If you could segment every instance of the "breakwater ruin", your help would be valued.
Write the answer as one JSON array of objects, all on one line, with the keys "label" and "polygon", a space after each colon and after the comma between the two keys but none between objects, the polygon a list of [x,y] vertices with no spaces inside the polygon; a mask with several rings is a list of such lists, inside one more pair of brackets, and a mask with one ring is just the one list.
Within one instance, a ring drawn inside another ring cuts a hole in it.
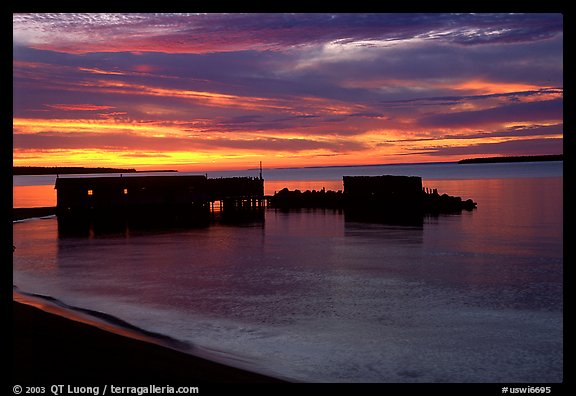
[{"label": "breakwater ruin", "polygon": [[400,176],[385,175],[381,176],[343,176],[344,191],[332,191],[323,189],[303,192],[298,190],[291,191],[286,188],[277,192],[271,197],[269,202],[270,206],[281,209],[312,208],[321,208],[344,209],[348,219],[370,220],[399,223],[408,223],[417,222],[425,215],[433,215],[455,213],[460,213],[464,210],[471,211],[477,207],[477,203],[471,199],[463,200],[462,198],[438,193],[437,189],[423,188],[421,177],[413,176]]}]

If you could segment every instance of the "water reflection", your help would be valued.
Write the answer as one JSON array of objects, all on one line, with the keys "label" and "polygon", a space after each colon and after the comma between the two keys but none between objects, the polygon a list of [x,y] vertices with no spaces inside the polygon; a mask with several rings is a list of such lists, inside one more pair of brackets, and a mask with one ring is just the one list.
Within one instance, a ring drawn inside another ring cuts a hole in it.
[{"label": "water reflection", "polygon": [[71,304],[109,313],[138,326],[207,347],[223,350],[302,380],[413,381],[405,372],[418,372],[424,381],[562,381],[562,179],[507,180],[433,182],[441,191],[478,200],[478,210],[457,215],[426,217],[416,225],[350,221],[342,210],[266,211],[266,221],[256,225],[231,226],[220,223],[203,228],[142,230],[120,228],[108,234],[59,237],[56,218],[14,224],[14,281],[22,290],[52,295]]},{"label": "water reflection", "polygon": [[25,268],[31,268],[42,276],[57,270],[57,263],[58,247],[56,243],[57,237],[57,231],[55,227],[55,219],[53,219],[24,221],[16,223],[14,227],[13,243],[16,248],[13,254],[14,261],[20,263]]},{"label": "water reflection", "polygon": [[[449,248],[457,244],[458,249],[471,253],[480,251],[486,254],[505,254],[515,256],[530,254],[562,257],[563,221],[563,177],[553,178],[492,179],[474,180],[437,180],[433,182],[441,191],[465,197],[472,196],[479,203],[476,211],[472,213],[463,213],[459,216],[449,217],[450,221],[444,223],[437,233],[428,235],[431,242],[440,243]],[[456,234],[459,238],[448,238],[449,234]]]},{"label": "water reflection", "polygon": [[255,225],[263,228],[265,217],[265,207],[261,207],[238,210],[211,210],[207,205],[204,211],[187,211],[173,210],[169,208],[155,211],[151,208],[147,210],[127,211],[115,211],[92,213],[83,213],[79,215],[58,215],[58,232],[60,237],[78,237],[93,238],[101,236],[107,236],[127,237],[133,232],[160,232],[181,231],[191,229],[206,229],[217,224],[225,224],[233,226]]},{"label": "water reflection", "polygon": [[13,186],[13,207],[16,208],[51,207],[56,206],[56,191],[53,184],[51,185],[43,185]]}]

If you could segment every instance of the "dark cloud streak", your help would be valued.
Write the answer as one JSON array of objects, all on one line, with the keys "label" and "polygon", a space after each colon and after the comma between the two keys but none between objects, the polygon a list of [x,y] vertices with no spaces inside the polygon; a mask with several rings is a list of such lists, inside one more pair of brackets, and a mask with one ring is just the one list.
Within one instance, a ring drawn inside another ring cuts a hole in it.
[{"label": "dark cloud streak", "polygon": [[417,122],[421,126],[426,127],[443,128],[468,127],[501,123],[506,122],[537,122],[549,120],[561,120],[563,117],[563,101],[559,99],[545,101],[510,104],[494,108],[474,111],[466,111],[449,113],[427,116],[422,118]]},{"label": "dark cloud streak", "polygon": [[431,146],[423,148],[418,148],[419,153],[425,153],[432,156],[456,156],[479,155],[491,154],[492,155],[539,155],[543,153],[554,154],[558,154],[563,153],[563,138],[543,138],[541,139],[518,139],[500,142],[489,142],[459,147],[447,147]]}]

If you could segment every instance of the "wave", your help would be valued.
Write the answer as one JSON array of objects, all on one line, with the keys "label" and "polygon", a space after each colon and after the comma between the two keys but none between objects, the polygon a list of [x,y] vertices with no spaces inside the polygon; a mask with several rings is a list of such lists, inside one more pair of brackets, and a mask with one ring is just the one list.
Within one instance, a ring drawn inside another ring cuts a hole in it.
[{"label": "wave", "polygon": [[68,319],[88,324],[113,333],[145,341],[156,344],[186,353],[191,353],[195,347],[188,342],[176,339],[164,334],[149,331],[110,314],[76,306],[70,305],[54,297],[42,294],[26,292],[21,290],[15,285],[13,285],[13,300],[23,304],[30,305],[56,315],[62,316]]},{"label": "wave", "polygon": [[47,216],[33,217],[29,217],[22,219],[13,220],[13,224],[22,223],[38,220],[44,220],[56,218],[56,215],[49,215]]},{"label": "wave", "polygon": [[70,320],[80,322],[114,334],[146,342],[221,364],[285,380],[295,381],[259,365],[249,359],[218,349],[196,345],[190,342],[180,340],[165,334],[150,331],[130,323],[113,315],[99,311],[80,307],[68,304],[52,296],[23,291],[13,284],[13,300],[19,303],[32,306],[48,313],[60,316]]}]

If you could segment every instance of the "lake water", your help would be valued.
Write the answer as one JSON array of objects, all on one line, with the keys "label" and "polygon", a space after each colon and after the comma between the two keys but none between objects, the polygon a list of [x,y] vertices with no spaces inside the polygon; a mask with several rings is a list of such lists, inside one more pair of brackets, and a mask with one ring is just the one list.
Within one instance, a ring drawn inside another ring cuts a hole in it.
[{"label": "lake water", "polygon": [[[232,365],[302,382],[559,382],[563,381],[563,183],[562,162],[509,164],[438,164],[371,167],[321,168],[265,171],[267,194],[286,187],[339,189],[341,175],[399,174],[424,176],[424,185],[479,202],[473,212],[425,218],[422,226],[404,226],[347,221],[343,212],[329,210],[279,211],[267,209],[264,222],[246,226],[213,225],[206,228],[160,232],[127,230],[121,233],[85,238],[59,237],[55,217],[14,223],[14,284],[20,292],[53,296],[66,305],[107,313],[145,330],[169,336],[194,347],[193,353],[204,353]],[[53,188],[53,176],[14,176],[14,205],[21,187]],[[36,192],[27,199],[39,206],[53,206],[56,200]],[[209,177],[233,175],[223,172]]]}]

